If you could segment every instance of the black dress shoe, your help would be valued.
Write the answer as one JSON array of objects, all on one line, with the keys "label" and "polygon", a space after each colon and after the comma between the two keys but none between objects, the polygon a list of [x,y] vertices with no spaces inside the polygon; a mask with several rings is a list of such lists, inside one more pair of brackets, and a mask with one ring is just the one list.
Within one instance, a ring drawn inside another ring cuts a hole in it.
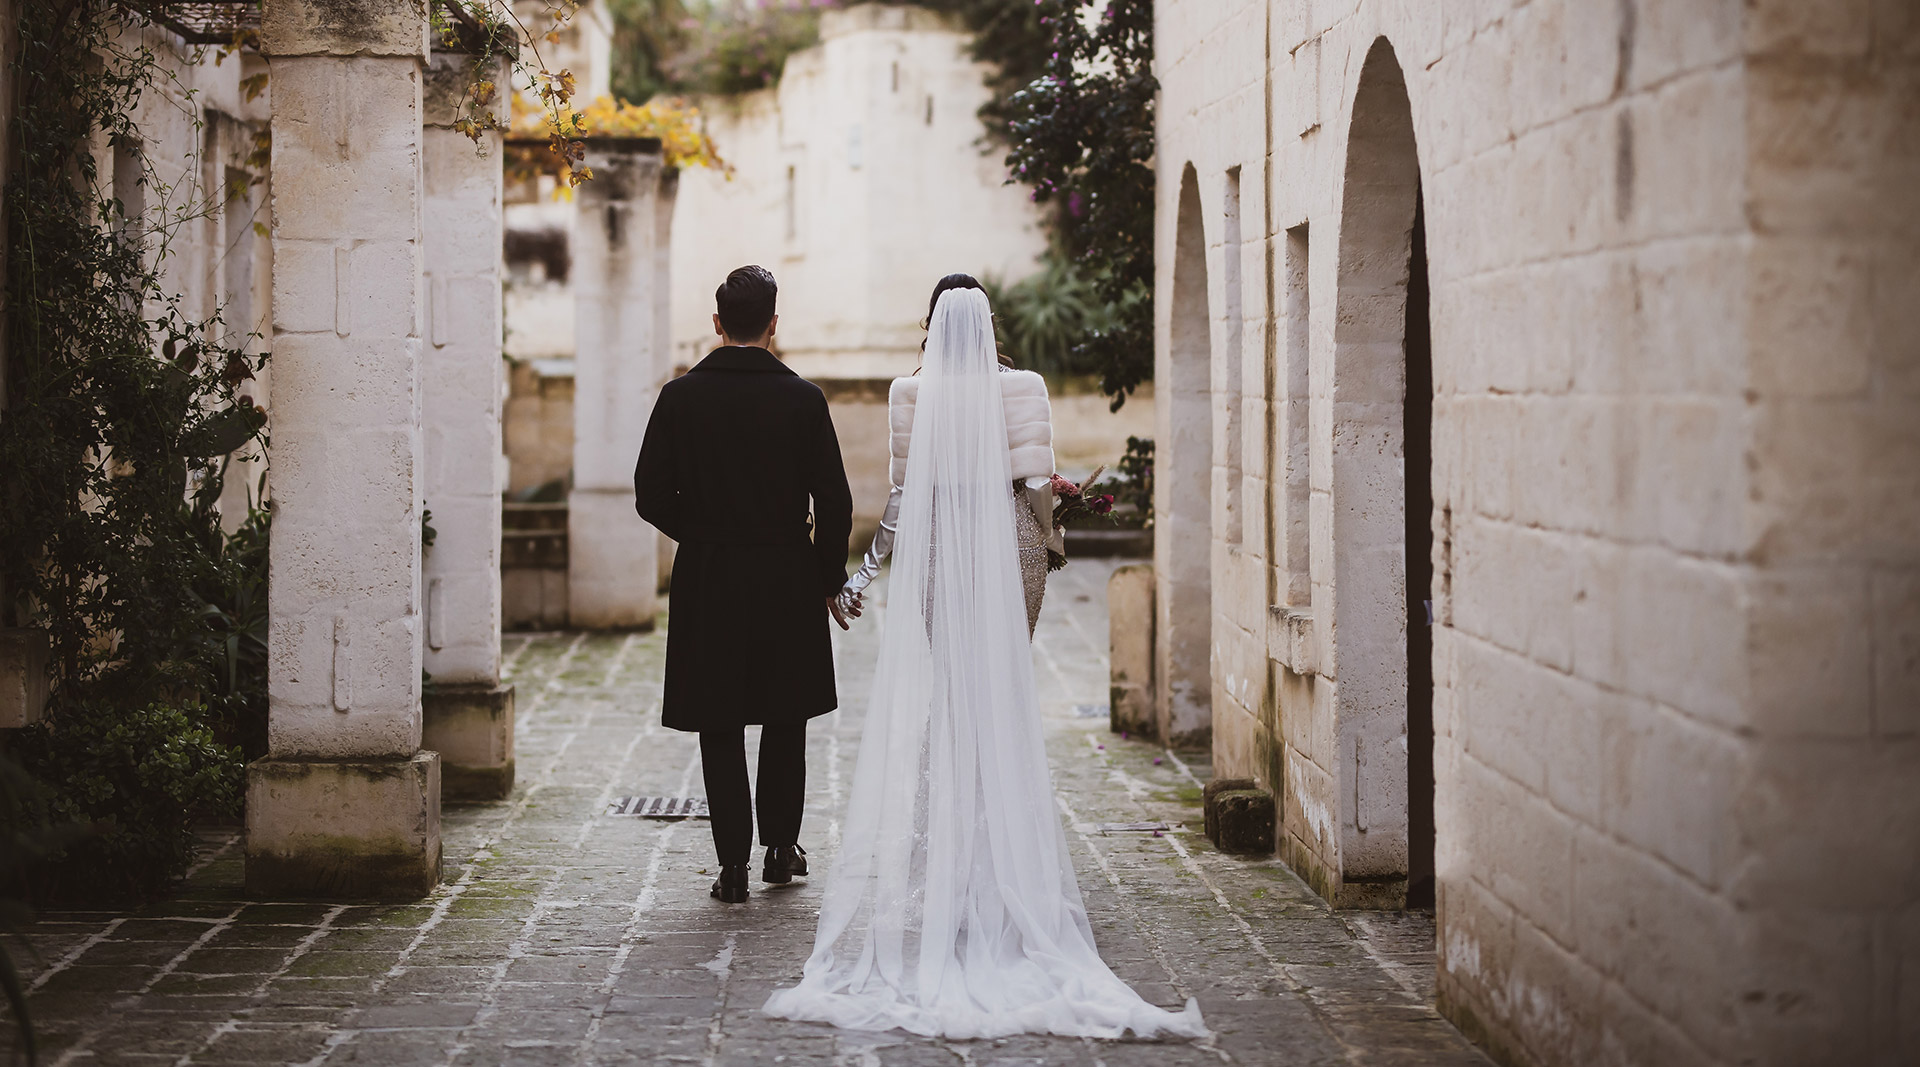
[{"label": "black dress shoe", "polygon": [[807,876],[808,866],[804,849],[797,845],[773,846],[767,849],[763,870],[763,881],[767,883],[780,884],[790,883],[794,876]]},{"label": "black dress shoe", "polygon": [[741,903],[748,900],[749,869],[747,864],[722,866],[719,878],[715,881],[709,895],[725,903]]}]

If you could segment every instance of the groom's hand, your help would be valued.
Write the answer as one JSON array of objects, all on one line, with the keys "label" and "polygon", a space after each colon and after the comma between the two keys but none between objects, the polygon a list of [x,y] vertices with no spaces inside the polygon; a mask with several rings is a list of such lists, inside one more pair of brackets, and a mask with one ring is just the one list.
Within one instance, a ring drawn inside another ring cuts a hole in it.
[{"label": "groom's hand", "polygon": [[837,597],[831,596],[826,598],[826,603],[830,614],[843,631],[851,629],[846,616],[843,612]]}]

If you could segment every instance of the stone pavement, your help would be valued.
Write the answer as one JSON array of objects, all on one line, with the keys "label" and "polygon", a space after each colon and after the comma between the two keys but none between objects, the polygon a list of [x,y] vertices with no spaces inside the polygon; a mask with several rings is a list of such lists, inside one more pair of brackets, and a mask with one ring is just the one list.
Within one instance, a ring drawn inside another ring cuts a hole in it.
[{"label": "stone pavement", "polygon": [[[1035,643],[1058,795],[1099,943],[1117,972],[1150,999],[1172,1007],[1196,995],[1216,1036],[1205,1042],[1103,1042],[1038,1036],[966,1043],[848,1032],[764,1018],[757,1010],[772,989],[795,980],[809,948],[821,882],[756,893],[743,907],[710,901],[711,844],[705,823],[603,815],[618,795],[700,793],[696,739],[658,726],[663,635],[510,634],[508,648],[519,704],[519,786],[507,802],[446,808],[444,885],[419,904],[374,906],[249,899],[243,891],[237,838],[216,834],[180,897],[134,913],[50,913],[33,929],[32,1004],[52,1064],[251,1064],[558,1065],[647,1063],[896,1065],[1479,1064],[1488,1062],[1432,1010],[1432,916],[1331,912],[1283,866],[1219,855],[1198,831],[1206,760],[1111,736],[1105,728],[1106,564],[1083,559],[1054,577]],[[843,708],[810,730],[809,807],[802,836],[820,873],[831,864],[876,643],[873,612],[838,640]],[[1176,828],[1160,834],[1115,825],[1156,822]]]}]

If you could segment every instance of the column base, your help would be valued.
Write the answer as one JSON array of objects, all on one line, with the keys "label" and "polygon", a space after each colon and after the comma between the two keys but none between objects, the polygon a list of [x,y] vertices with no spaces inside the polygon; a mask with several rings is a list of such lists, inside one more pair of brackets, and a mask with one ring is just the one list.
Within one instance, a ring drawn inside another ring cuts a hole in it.
[{"label": "column base", "polygon": [[439,882],[441,870],[439,754],[422,750],[408,757],[349,759],[259,759],[248,766],[247,808],[246,889],[255,896],[317,898],[339,900],[412,900],[427,896]]},{"label": "column base", "polygon": [[423,747],[440,753],[441,798],[448,800],[499,800],[509,795],[515,778],[514,733],[514,686],[484,683],[438,684],[423,696]]}]

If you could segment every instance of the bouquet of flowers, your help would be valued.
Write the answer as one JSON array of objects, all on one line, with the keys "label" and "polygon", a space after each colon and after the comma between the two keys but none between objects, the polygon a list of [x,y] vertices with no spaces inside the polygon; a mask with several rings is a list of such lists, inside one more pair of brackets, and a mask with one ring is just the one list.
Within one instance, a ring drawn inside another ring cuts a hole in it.
[{"label": "bouquet of flowers", "polygon": [[[1098,517],[1110,523],[1114,521],[1112,514],[1115,496],[1091,491],[1107,468],[1103,466],[1078,485],[1056,473],[1050,477],[1055,499],[1052,521],[1053,528],[1063,528],[1068,521],[1084,516]],[[1048,547],[1048,572],[1060,570],[1067,562],[1065,555]]]}]

